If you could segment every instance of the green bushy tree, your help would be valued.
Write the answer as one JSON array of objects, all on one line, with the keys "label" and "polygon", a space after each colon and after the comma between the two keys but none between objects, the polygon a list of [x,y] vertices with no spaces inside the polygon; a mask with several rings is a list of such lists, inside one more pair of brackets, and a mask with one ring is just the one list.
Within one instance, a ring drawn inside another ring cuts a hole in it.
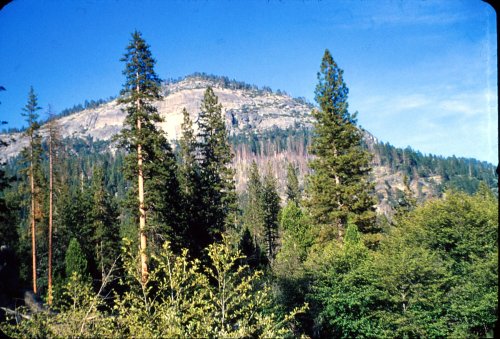
[{"label": "green bushy tree", "polygon": [[344,243],[332,242],[320,251],[313,251],[306,263],[306,268],[311,272],[314,287],[308,295],[312,305],[312,315],[316,320],[316,334],[323,335],[327,333],[340,337],[371,337],[375,336],[416,337],[483,337],[492,335],[497,320],[498,280],[498,199],[484,186],[474,197],[458,192],[447,192],[444,198],[428,202],[416,208],[401,219],[382,240],[377,251],[372,251],[366,248],[349,226]]}]

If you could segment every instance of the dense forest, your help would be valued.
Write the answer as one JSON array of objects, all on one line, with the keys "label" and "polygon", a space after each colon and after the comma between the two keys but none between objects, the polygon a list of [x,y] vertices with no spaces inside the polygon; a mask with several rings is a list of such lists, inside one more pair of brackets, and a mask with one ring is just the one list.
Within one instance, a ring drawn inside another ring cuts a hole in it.
[{"label": "dense forest", "polygon": [[[229,135],[218,98],[210,87],[206,89],[198,118],[194,122],[187,111],[183,111],[182,137],[173,144],[157,125],[162,119],[152,102],[165,95],[149,47],[139,32],[134,32],[124,55],[124,84],[118,100],[127,108],[124,129],[111,141],[96,141],[92,139],[60,138],[55,114],[45,121],[49,132],[46,138],[41,138],[38,98],[32,87],[22,114],[29,126],[23,131],[30,141],[21,153],[0,167],[0,330],[10,337],[464,337],[493,337],[498,317],[498,179],[493,165],[472,159],[426,155],[410,148],[402,149],[380,142],[368,143],[353,114],[348,111],[348,91],[342,72],[327,49],[321,62],[315,94],[318,107],[313,110],[314,124],[312,129],[302,127]],[[271,155],[289,149],[307,159],[307,170],[289,160],[284,186],[270,166],[263,171],[254,161],[249,168],[244,189],[237,192],[233,162],[235,154]],[[385,218],[374,210],[380,199],[373,180],[373,165],[404,176],[406,186],[390,199],[392,214]],[[409,186],[421,179],[433,181],[439,176],[434,199],[425,199]],[[251,86],[221,77],[216,78],[227,86]]]}]

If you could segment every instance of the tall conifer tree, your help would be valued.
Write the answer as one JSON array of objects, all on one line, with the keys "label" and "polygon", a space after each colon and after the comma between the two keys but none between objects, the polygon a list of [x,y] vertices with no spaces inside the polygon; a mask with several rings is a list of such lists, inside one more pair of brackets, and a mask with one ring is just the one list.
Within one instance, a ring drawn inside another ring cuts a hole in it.
[{"label": "tall conifer tree", "polygon": [[264,227],[265,245],[267,257],[270,263],[273,262],[277,252],[278,230],[278,216],[280,209],[280,198],[277,192],[277,183],[276,179],[269,169],[263,180],[261,199]]},{"label": "tall conifer tree", "polygon": [[215,240],[219,240],[222,233],[229,226],[233,225],[234,221],[236,206],[236,198],[234,176],[234,170],[230,167],[232,158],[232,154],[228,140],[228,134],[222,114],[222,107],[211,87],[208,87],[204,95],[198,122],[199,126],[198,142],[200,160],[202,184],[203,204],[203,221],[201,233],[207,232],[209,237],[201,242],[206,242],[203,247]]},{"label": "tall conifer tree", "polygon": [[322,236],[326,240],[337,237],[342,239],[349,220],[358,226],[361,232],[368,233],[373,232],[374,218],[374,202],[371,196],[372,186],[368,181],[368,175],[370,171],[370,154],[362,148],[362,132],[356,125],[356,114],[350,114],[348,110],[348,89],[343,78],[343,71],[337,65],[327,49],[322,60],[315,93],[315,98],[320,108],[312,112],[315,119],[314,126],[315,135],[312,142],[311,151],[316,157],[310,162],[310,166],[313,171],[309,179],[309,196],[308,205],[313,219],[317,225],[321,227]]},{"label": "tall conifer tree", "polygon": [[180,152],[180,167],[179,169],[181,174],[179,178],[183,194],[190,197],[194,194],[194,182],[198,172],[199,172],[198,164],[196,160],[196,137],[193,128],[193,123],[189,115],[188,111],[184,108],[182,112],[183,116],[183,122],[181,125],[182,134],[179,140]]},{"label": "tall conifer tree", "polygon": [[179,202],[178,182],[175,174],[176,170],[175,158],[164,132],[159,129],[156,124],[163,121],[152,102],[161,99],[161,81],[154,69],[155,62],[148,46],[140,33],[136,31],[132,35],[132,39],[122,60],[127,64],[123,73],[126,77],[126,81],[121,92],[120,102],[126,104],[127,115],[125,121],[125,127],[122,131],[120,136],[122,144],[128,153],[126,160],[126,173],[128,180],[134,183],[132,193],[135,197],[130,200],[135,201],[139,228],[141,268],[143,282],[147,282],[148,237],[154,236],[164,239],[165,235],[160,233],[170,232],[166,227],[166,223],[172,226],[167,218],[176,214],[168,203],[175,201]]},{"label": "tall conifer tree", "polygon": [[255,161],[252,161],[249,173],[249,178],[247,186],[247,195],[248,197],[246,206],[244,210],[244,220],[245,226],[252,232],[254,244],[263,244],[264,240],[264,233],[262,195],[262,191],[263,189],[258,167]]},{"label": "tall conifer tree", "polygon": [[37,275],[36,226],[37,220],[41,219],[41,201],[40,182],[42,178],[41,167],[41,158],[42,154],[41,139],[39,132],[40,125],[38,121],[38,115],[37,111],[41,109],[38,105],[38,99],[32,86],[28,95],[28,101],[26,105],[23,109],[24,113],[22,113],[28,124],[25,134],[28,138],[28,146],[22,150],[22,161],[28,165],[24,171],[27,175],[29,181],[30,203],[30,224],[31,236],[32,258],[32,282],[33,292],[37,294]]},{"label": "tall conifer tree", "polygon": [[201,222],[200,208],[202,204],[201,186],[200,167],[196,158],[197,154],[197,147],[196,136],[193,127],[193,123],[185,107],[182,112],[183,114],[183,122],[181,125],[182,134],[179,143],[180,148],[179,155],[180,160],[179,171],[179,180],[182,194],[183,208],[182,207],[184,230],[182,233],[182,247],[188,247],[191,253],[197,256],[203,248],[198,247],[198,237],[203,235],[198,234],[198,226]]}]

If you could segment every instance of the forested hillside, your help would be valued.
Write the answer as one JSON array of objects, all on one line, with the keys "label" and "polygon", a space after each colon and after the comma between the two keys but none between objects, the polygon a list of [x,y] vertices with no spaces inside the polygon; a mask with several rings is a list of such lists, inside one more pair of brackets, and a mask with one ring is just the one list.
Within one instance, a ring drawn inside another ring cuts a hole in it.
[{"label": "forested hillside", "polygon": [[[78,107],[42,122],[36,90],[31,87],[23,113],[28,127],[15,136],[24,142],[5,140],[0,147],[10,154],[0,171],[0,330],[11,337],[348,337],[491,337],[496,329],[498,296],[498,179],[493,165],[472,159],[426,155],[410,148],[401,149],[379,141],[357,125],[357,116],[348,112],[348,88],[341,69],[327,49],[321,61],[314,107],[301,99],[292,99],[282,92],[204,74],[162,83],[155,71],[156,62],[140,32],[134,32],[124,54],[124,87],[116,101],[95,101],[85,105],[97,110],[85,130],[79,129],[85,112]],[[198,93],[195,100],[175,114],[174,137],[166,126],[166,106],[157,103],[168,95],[172,103],[187,92]],[[124,126],[106,125],[110,117],[121,117]],[[228,104],[230,99],[245,101],[245,105]],[[74,128],[74,136],[61,126]]]}]

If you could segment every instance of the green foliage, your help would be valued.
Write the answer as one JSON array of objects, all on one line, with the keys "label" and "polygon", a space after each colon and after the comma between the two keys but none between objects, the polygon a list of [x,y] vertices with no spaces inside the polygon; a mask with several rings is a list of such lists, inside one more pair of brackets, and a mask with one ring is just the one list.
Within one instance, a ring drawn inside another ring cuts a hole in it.
[{"label": "green foliage", "polygon": [[278,257],[282,257],[285,261],[285,257],[289,255],[296,256],[299,262],[303,262],[306,259],[309,249],[313,243],[313,239],[310,230],[310,222],[299,206],[293,201],[289,201],[287,205],[282,209],[280,220],[280,226],[283,231],[282,246],[278,255]]},{"label": "green foliage", "polygon": [[126,277],[121,281],[125,292],[121,295],[116,295],[113,309],[106,308],[102,294],[93,292],[90,285],[82,280],[78,273],[73,273],[65,287],[64,298],[65,302],[59,306],[57,314],[38,314],[16,326],[3,325],[2,329],[15,336],[22,335],[42,335],[46,337],[54,337],[78,334],[85,337],[97,336],[130,337],[273,337],[292,334],[290,326],[295,314],[304,311],[305,306],[281,317],[273,309],[269,291],[262,279],[262,271],[249,272],[248,266],[238,264],[242,258],[240,252],[232,249],[227,240],[222,243],[210,245],[208,249],[209,265],[201,268],[199,259],[188,260],[187,250],[183,250],[179,256],[172,253],[168,241],[164,243],[162,250],[151,258],[152,269],[147,283],[143,283],[138,269],[136,253],[130,251],[131,241],[125,241],[125,259]]},{"label": "green foliage", "polygon": [[[28,101],[26,105],[23,109],[24,113],[21,114],[26,118],[28,126],[24,134],[29,138],[29,144],[21,152],[21,162],[25,167],[22,172],[26,174],[27,177],[33,176],[35,182],[34,193],[35,193],[33,198],[36,200],[36,208],[40,210],[41,200],[41,195],[40,188],[44,180],[41,167],[42,155],[42,145],[40,131],[40,125],[38,121],[39,116],[37,112],[42,108],[38,106],[38,98],[32,86],[28,96]],[[39,220],[41,211],[37,210],[37,217]],[[29,182],[26,185],[26,191],[29,191]]]},{"label": "green foliage", "polygon": [[0,328],[8,335],[14,338],[43,338],[80,337],[108,337],[113,336],[111,323],[111,319],[105,309],[104,297],[99,294],[95,294],[90,283],[84,279],[74,271],[62,289],[62,297],[55,300],[59,302],[52,311],[42,310],[27,316],[28,310],[22,307],[16,310],[20,314],[24,314],[24,319],[14,325],[6,323],[0,323]]},{"label": "green foliage", "polygon": [[64,302],[57,307],[57,313],[39,312],[17,325],[0,324],[2,330],[14,337],[23,336],[55,337],[77,335],[84,337],[146,337],[150,338],[179,337],[280,337],[292,334],[291,325],[296,314],[305,311],[306,306],[302,306],[285,315],[279,315],[273,307],[269,289],[264,282],[260,271],[250,272],[247,265],[238,265],[243,256],[224,239],[223,243],[210,245],[208,249],[209,266],[201,266],[198,259],[190,260],[185,249],[177,256],[171,251],[169,243],[165,242],[160,252],[152,256],[150,275],[147,283],[142,283],[141,274],[138,268],[138,256],[136,251],[131,251],[131,241],[125,240],[124,252],[126,276],[121,281],[125,293],[116,295],[113,308],[107,307],[101,288],[97,294],[93,292],[90,284],[86,282],[76,272],[72,274],[64,288]]},{"label": "green foliage", "polygon": [[91,185],[92,205],[90,212],[90,219],[92,226],[93,235],[92,240],[93,250],[92,257],[96,258],[96,268],[101,271],[102,279],[113,265],[119,256],[120,241],[119,232],[118,213],[117,208],[108,192],[105,189],[105,182],[104,173],[102,167],[97,167],[94,171]]},{"label": "green foliage", "polygon": [[381,242],[379,248],[375,253],[364,246],[359,234],[348,227],[344,243],[331,243],[320,249],[312,248],[306,264],[314,280],[314,287],[307,297],[312,305],[312,313],[316,321],[315,333],[340,337],[370,337],[374,336],[405,337],[470,337],[491,335],[497,320],[498,281],[498,199],[485,186],[474,196],[448,191],[444,199],[431,201],[407,214],[389,233]]},{"label": "green foliage", "polygon": [[278,217],[280,210],[280,198],[277,192],[277,183],[276,179],[269,169],[267,173],[261,181],[257,164],[253,160],[250,170],[247,188],[246,202],[243,213],[243,220],[245,228],[253,236],[254,248],[255,252],[249,256],[260,258],[260,248],[265,248],[266,258],[269,263],[273,263],[277,250],[279,233],[278,230],[279,226]]},{"label": "green foliage", "polygon": [[253,161],[250,168],[246,194],[246,200],[243,205],[243,223],[244,231],[240,243],[240,249],[247,258],[251,267],[258,267],[268,263],[265,253],[261,250],[265,242],[265,229],[263,217],[264,214],[262,200],[262,195],[263,189],[258,167],[255,161]]},{"label": "green foliage", "polygon": [[451,276],[446,263],[434,252],[417,244],[409,244],[405,235],[393,234],[392,238],[382,244],[381,252],[373,259],[374,285],[379,293],[381,293],[379,302],[385,306],[379,313],[379,322],[385,335],[394,335],[399,337],[408,336],[438,337],[450,335],[446,317],[446,300],[450,285]]},{"label": "green foliage", "polygon": [[310,162],[312,173],[309,178],[309,198],[307,203],[314,222],[321,228],[320,235],[320,241],[330,240],[337,237],[342,238],[349,218],[358,226],[363,233],[376,233],[374,226],[374,201],[370,195],[373,187],[368,181],[368,176],[370,169],[370,154],[361,147],[362,134],[356,125],[356,114],[352,115],[348,112],[348,105],[347,101],[348,89],[343,79],[343,72],[337,65],[328,50],[326,49],[321,65],[315,92],[319,110],[313,110],[312,114],[315,119],[314,126],[314,136],[311,148],[311,153],[317,157]]},{"label": "green foliage", "polygon": [[258,242],[254,238],[250,230],[246,227],[245,227],[241,236],[241,238],[238,244],[238,248],[241,252],[245,258],[241,261],[246,264],[251,268],[256,270],[256,268],[260,269],[264,268],[268,263],[265,253],[262,250]]},{"label": "green foliage", "polygon": [[204,301],[208,292],[197,287],[206,284],[204,276],[198,272],[200,263],[198,258],[190,262],[187,257],[187,251],[183,251],[179,256],[174,255],[170,249],[169,243],[165,242],[162,249],[159,253],[152,256],[150,273],[147,285],[142,283],[141,275],[138,269],[138,257],[136,253],[130,251],[130,241],[126,241],[124,249],[125,253],[125,266],[126,274],[125,278],[121,283],[127,290],[116,302],[114,309],[116,315],[116,335],[127,337],[168,337],[185,335],[192,336],[205,330],[204,320],[206,307]]},{"label": "green foliage", "polygon": [[[17,204],[13,204],[6,196],[7,193],[6,190],[10,185],[8,176],[4,168],[4,164],[0,164],[0,237],[1,241],[0,246],[7,246],[13,250],[15,250],[18,248],[19,236],[17,232],[16,221],[14,210],[17,209]],[[1,151],[1,145],[0,148]]]},{"label": "green foliage", "polygon": [[355,225],[351,223],[347,228],[344,242],[337,241],[329,243],[323,250],[319,248],[313,248],[306,264],[306,268],[316,277],[312,290],[306,298],[311,302],[315,318],[314,332],[321,336],[330,335],[337,337],[371,337],[380,335],[377,325],[377,319],[373,317],[372,313],[378,306],[376,302],[377,291],[371,286],[374,282],[372,276],[367,274],[363,271],[365,263],[370,260],[369,251],[361,241],[361,237]]},{"label": "green foliage", "polygon": [[410,214],[404,222],[405,237],[409,238],[411,242],[427,248],[445,263],[450,277],[448,292],[448,304],[443,303],[447,299],[441,298],[439,303],[446,306],[447,315],[452,334],[463,333],[484,336],[493,328],[497,318],[498,287],[497,283],[498,279],[498,200],[486,186],[482,185],[478,192],[473,196],[458,192],[447,192],[443,200],[432,201]]},{"label": "green foliage", "polygon": [[66,276],[71,277],[75,273],[79,275],[80,277],[84,277],[88,275],[87,266],[87,260],[83,251],[80,245],[76,239],[72,238],[69,244],[66,254],[65,258],[66,270]]},{"label": "green foliage", "polygon": [[[311,246],[314,240],[310,231],[310,222],[299,206],[293,201],[289,201],[280,214],[280,227],[282,232],[281,245],[273,265],[272,270],[275,280],[275,287],[274,292],[279,305],[281,305],[286,311],[290,311],[297,307],[305,303],[305,296],[309,289],[310,280],[304,267],[304,262],[308,255]],[[301,321],[301,330],[304,331],[309,321],[309,314],[300,316]]]}]

